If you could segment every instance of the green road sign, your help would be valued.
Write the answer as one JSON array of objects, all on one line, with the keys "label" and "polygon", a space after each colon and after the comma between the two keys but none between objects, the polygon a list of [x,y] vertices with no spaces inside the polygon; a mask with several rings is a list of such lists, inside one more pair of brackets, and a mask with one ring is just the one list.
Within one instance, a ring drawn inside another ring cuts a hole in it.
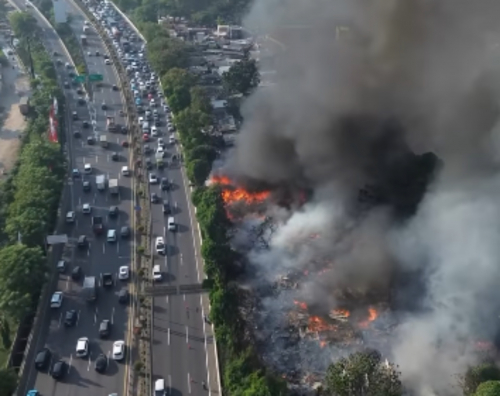
[{"label": "green road sign", "polygon": [[103,75],[101,74],[90,74],[89,77],[89,81],[103,81]]},{"label": "green road sign", "polygon": [[86,79],[86,75],[79,75],[74,77],[74,81],[78,83],[84,83]]}]

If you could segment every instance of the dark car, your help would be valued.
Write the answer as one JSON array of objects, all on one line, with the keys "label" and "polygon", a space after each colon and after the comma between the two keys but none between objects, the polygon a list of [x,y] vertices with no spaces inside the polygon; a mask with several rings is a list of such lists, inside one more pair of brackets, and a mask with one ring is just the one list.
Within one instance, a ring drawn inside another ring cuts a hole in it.
[{"label": "dark car", "polygon": [[127,134],[128,132],[128,130],[126,126],[122,125],[121,128],[121,133],[123,134]]},{"label": "dark car", "polygon": [[111,159],[114,161],[118,161],[119,158],[119,154],[117,152],[113,152],[111,155]]},{"label": "dark car", "polygon": [[82,127],[84,128],[88,128],[89,126],[89,122],[87,121],[83,121],[82,123]]},{"label": "dark car", "polygon": [[110,335],[111,329],[111,322],[108,320],[104,320],[100,323],[99,330],[99,336],[102,338],[106,338]]},{"label": "dark car", "polygon": [[87,139],[87,144],[92,145],[95,143],[95,140],[93,136],[88,136]]},{"label": "dark car", "polygon": [[70,310],[66,311],[64,319],[64,324],[66,327],[70,327],[74,326],[77,320],[77,311],[75,310]]},{"label": "dark car", "polygon": [[76,111],[73,111],[72,114],[72,119],[74,120],[78,120],[78,115]]},{"label": "dark car", "polygon": [[76,130],[73,132],[73,136],[76,138],[80,138],[81,136],[81,135],[80,131]]},{"label": "dark car", "polygon": [[168,179],[166,178],[161,178],[161,189],[164,190],[168,190],[170,187],[170,183]]},{"label": "dark car", "polygon": [[82,275],[82,270],[80,266],[75,266],[72,271],[71,274],[71,278],[75,281],[77,281],[81,279]]},{"label": "dark car", "polygon": [[169,202],[166,200],[164,200],[163,203],[163,207],[162,209],[164,214],[170,214],[171,212],[171,208]]},{"label": "dark car", "polygon": [[80,88],[77,88],[76,91],[78,95],[84,95],[84,91]]},{"label": "dark car", "polygon": [[91,190],[91,185],[90,181],[86,180],[84,180],[82,185],[83,187],[83,191],[87,192]]},{"label": "dark car", "polygon": [[112,90],[117,91],[118,91],[118,86],[114,84],[113,86],[112,84]]},{"label": "dark car", "polygon": [[79,97],[78,100],[78,104],[80,105],[84,105],[85,103],[85,99],[83,97]]},{"label": "dark car", "polygon": [[120,230],[120,234],[122,238],[128,238],[130,235],[130,228],[127,226],[122,226]]},{"label": "dark car", "polygon": [[128,302],[129,296],[127,289],[124,288],[120,290],[118,294],[118,299],[119,303],[125,304]]},{"label": "dark car", "polygon": [[95,370],[100,373],[104,373],[106,371],[108,363],[106,356],[104,354],[100,354],[97,358],[95,362]]},{"label": "dark car", "polygon": [[87,242],[87,237],[84,235],[79,235],[77,243],[78,247],[83,248],[87,247],[88,241]]},{"label": "dark car", "polygon": [[44,348],[38,352],[35,358],[35,365],[36,369],[41,370],[47,368],[51,358],[51,352],[48,348]]},{"label": "dark car", "polygon": [[69,89],[70,87],[70,86],[69,82],[65,81],[63,84],[64,88]]},{"label": "dark car", "polygon": [[58,361],[57,361],[53,364],[51,372],[51,376],[55,379],[61,379],[66,373],[66,364],[64,361],[60,360]]},{"label": "dark car", "polygon": [[100,52],[98,51],[96,51],[95,54],[95,56],[100,56]]},{"label": "dark car", "polygon": [[109,217],[115,217],[119,214],[119,210],[117,206],[111,206],[109,209],[109,214],[108,212]]},{"label": "dark car", "polygon": [[146,155],[150,153],[151,151],[151,149],[149,145],[147,144],[145,144],[144,147],[144,154],[146,154]]},{"label": "dark car", "polygon": [[160,127],[161,125],[161,120],[157,119],[154,123],[156,127]]},{"label": "dark car", "polygon": [[148,170],[152,169],[153,165],[151,160],[148,157],[145,161],[145,166],[147,170],[148,168]]},{"label": "dark car", "polygon": [[69,77],[73,78],[77,75],[73,72],[69,72],[68,75]]},{"label": "dark car", "polygon": [[152,193],[151,194],[151,203],[157,203],[159,199],[158,195],[154,192]]},{"label": "dark car", "polygon": [[109,59],[109,57],[106,53],[103,57],[105,58],[103,59]]}]

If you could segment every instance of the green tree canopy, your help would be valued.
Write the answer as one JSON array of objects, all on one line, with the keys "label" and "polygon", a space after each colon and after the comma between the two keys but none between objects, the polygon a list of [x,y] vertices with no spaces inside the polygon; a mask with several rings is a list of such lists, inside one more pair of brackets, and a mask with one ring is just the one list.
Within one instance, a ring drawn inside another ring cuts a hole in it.
[{"label": "green tree canopy", "polygon": [[374,351],[368,351],[364,352],[358,352],[350,355],[329,366],[325,379],[327,395],[336,396],[357,396],[361,395],[380,396],[401,396],[403,392],[402,384],[399,378],[399,374],[391,364],[387,365],[382,361],[379,353]]},{"label": "green tree canopy", "polygon": [[18,380],[18,377],[15,371],[11,368],[4,368],[0,370],[0,396],[11,396],[14,392],[16,388]]},{"label": "green tree canopy", "polygon": [[[186,44],[180,40],[175,38],[170,38],[165,35],[157,35],[150,41],[148,41],[147,48],[147,55],[153,69],[161,76],[163,75],[173,68],[180,68],[188,66],[188,48]],[[162,28],[156,28],[161,31]]]},{"label": "green tree canopy", "polygon": [[21,319],[33,302],[33,294],[40,290],[46,279],[47,268],[45,259],[41,248],[37,247],[30,248],[22,244],[16,244],[5,247],[0,250],[0,306],[5,313],[10,317]]},{"label": "green tree canopy", "polygon": [[474,394],[474,396],[500,396],[500,381],[488,381],[481,383]]},{"label": "green tree canopy", "polygon": [[260,81],[260,77],[256,62],[255,60],[246,60],[246,59],[232,65],[229,70],[223,74],[223,85],[228,93],[239,93],[245,95],[249,95],[254,88],[257,87]]},{"label": "green tree canopy", "polygon": [[30,14],[26,12],[14,12],[9,16],[9,20],[15,35],[20,38],[30,36],[34,36],[38,30],[37,20]]},{"label": "green tree canopy", "polygon": [[190,161],[187,167],[187,173],[189,178],[192,182],[198,186],[203,185],[207,179],[207,178],[210,173],[212,168],[212,164],[204,159],[194,159],[196,160]]}]

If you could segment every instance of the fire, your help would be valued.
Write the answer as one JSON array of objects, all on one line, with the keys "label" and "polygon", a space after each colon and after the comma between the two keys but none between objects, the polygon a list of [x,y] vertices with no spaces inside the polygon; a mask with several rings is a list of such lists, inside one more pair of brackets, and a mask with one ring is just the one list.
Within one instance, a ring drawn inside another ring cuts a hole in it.
[{"label": "fire", "polygon": [[359,323],[359,326],[364,329],[369,327],[370,323],[377,319],[378,315],[378,313],[375,308],[370,307],[369,309],[368,307],[368,318],[365,320]]},{"label": "fire", "polygon": [[301,302],[296,300],[294,300],[294,304],[298,306],[299,308],[303,310],[307,310],[308,308],[307,304],[305,302]]},{"label": "fire", "polygon": [[310,318],[309,316],[308,327],[309,331],[316,332],[335,330],[337,329],[337,326],[329,324],[323,319],[317,316],[311,316]]},{"label": "fire", "polygon": [[265,201],[270,195],[270,191],[265,191],[253,193],[246,190],[242,188],[234,187],[234,183],[226,176],[212,176],[211,181],[212,183],[216,183],[223,186],[222,196],[223,200],[226,204],[230,204],[236,202],[243,201],[249,204],[257,203]]},{"label": "fire", "polygon": [[350,316],[350,311],[349,311],[345,309],[334,309],[330,312],[334,315],[337,316],[342,316],[346,317],[346,318]]}]

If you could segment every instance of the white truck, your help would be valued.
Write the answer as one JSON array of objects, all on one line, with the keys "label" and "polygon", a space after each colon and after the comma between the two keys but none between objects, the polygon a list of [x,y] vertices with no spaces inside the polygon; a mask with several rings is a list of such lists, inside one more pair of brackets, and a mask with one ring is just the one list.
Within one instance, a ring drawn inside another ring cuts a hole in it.
[{"label": "white truck", "polygon": [[109,147],[108,146],[107,136],[105,135],[100,135],[100,138],[99,139],[101,147],[105,148]]},{"label": "white truck", "polygon": [[111,195],[117,195],[119,192],[119,188],[118,179],[110,179],[109,182],[109,191]]},{"label": "white truck", "polygon": [[106,187],[106,179],[105,175],[99,175],[97,176],[96,177],[96,181],[97,189],[100,191],[104,191]]},{"label": "white truck", "polygon": [[95,301],[97,297],[96,288],[96,278],[93,276],[89,276],[84,278],[82,289],[82,294],[84,299],[89,302]]}]

